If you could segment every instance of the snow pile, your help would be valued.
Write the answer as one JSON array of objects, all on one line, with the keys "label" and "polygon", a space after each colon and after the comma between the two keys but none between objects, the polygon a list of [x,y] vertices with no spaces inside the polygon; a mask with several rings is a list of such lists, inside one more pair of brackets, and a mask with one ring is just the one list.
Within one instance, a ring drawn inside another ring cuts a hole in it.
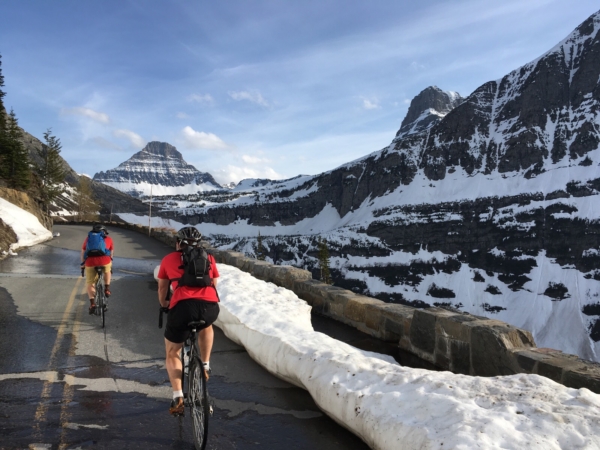
[{"label": "snow pile", "polygon": [[216,323],[230,339],[245,347],[252,358],[272,373],[308,391],[322,410],[335,420],[359,436],[374,449],[491,448],[516,449],[528,448],[535,449],[600,448],[600,396],[586,389],[571,389],[538,375],[519,375],[489,378],[475,377],[401,367],[384,355],[359,350],[313,330],[310,318],[310,307],[290,291],[259,280],[233,267],[221,264],[219,285],[221,313]]},{"label": "snow pile", "polygon": [[0,219],[8,226],[12,228],[17,237],[17,243],[11,244],[9,254],[12,254],[12,250],[33,245],[48,240],[52,238],[52,233],[44,227],[34,215],[5,200],[6,199],[0,198]]}]

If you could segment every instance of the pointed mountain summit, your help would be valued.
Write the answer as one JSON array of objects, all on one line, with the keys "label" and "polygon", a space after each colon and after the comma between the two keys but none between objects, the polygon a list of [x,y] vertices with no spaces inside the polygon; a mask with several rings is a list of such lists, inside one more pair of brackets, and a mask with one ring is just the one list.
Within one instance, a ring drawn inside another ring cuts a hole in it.
[{"label": "pointed mountain summit", "polygon": [[218,190],[222,188],[209,173],[198,171],[194,166],[187,163],[177,149],[168,143],[154,141],[147,144],[143,149],[115,168],[95,174],[93,179],[134,196],[148,196],[151,192],[155,195],[168,195],[193,194],[202,191]]},{"label": "pointed mountain summit", "polygon": [[410,180],[421,170],[429,180],[443,180],[448,171],[462,168],[467,175],[519,172],[530,178],[559,166],[577,165],[599,146],[600,136],[597,123],[600,110],[600,91],[597,86],[600,73],[600,13],[596,13],[581,24],[570,35],[544,55],[496,80],[483,84],[464,101],[424,133],[399,135],[387,151],[396,151],[404,155]]},{"label": "pointed mountain summit", "polygon": [[450,91],[443,91],[436,86],[430,86],[419,93],[411,102],[406,116],[402,122],[400,130],[396,134],[396,140],[402,139],[408,135],[420,132],[430,128],[441,120],[448,113],[453,109],[462,103],[465,99],[456,92]]}]

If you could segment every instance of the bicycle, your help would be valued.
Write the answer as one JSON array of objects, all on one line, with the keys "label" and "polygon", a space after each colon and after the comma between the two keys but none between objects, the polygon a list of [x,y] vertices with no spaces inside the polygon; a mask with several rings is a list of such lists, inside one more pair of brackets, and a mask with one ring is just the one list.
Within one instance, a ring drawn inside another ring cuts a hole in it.
[{"label": "bicycle", "polygon": [[[95,283],[95,295],[94,302],[96,306],[94,313],[94,315],[101,316],[102,328],[106,327],[105,326],[105,316],[107,305],[106,297],[105,292],[104,271],[104,267],[98,266],[93,268],[97,274],[97,279]],[[84,269],[82,269],[82,276],[84,276]]]},{"label": "bicycle", "polygon": [[[184,405],[190,409],[194,439],[194,443],[197,450],[204,450],[206,446],[207,440],[209,416],[213,414],[213,409],[210,404],[207,386],[207,379],[205,370],[200,358],[197,336],[199,326],[205,325],[205,321],[201,320],[188,323],[190,335],[185,341],[180,354],[182,365],[182,389],[184,393]],[[162,328],[163,320],[163,313],[168,312],[168,308],[160,307],[159,324],[159,328]]]}]

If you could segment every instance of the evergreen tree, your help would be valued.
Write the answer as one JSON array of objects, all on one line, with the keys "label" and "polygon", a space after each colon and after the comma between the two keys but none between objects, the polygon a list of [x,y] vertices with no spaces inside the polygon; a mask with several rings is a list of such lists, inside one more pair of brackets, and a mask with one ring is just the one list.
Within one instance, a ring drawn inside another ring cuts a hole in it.
[{"label": "evergreen tree", "polygon": [[29,165],[29,160],[28,153],[22,142],[22,132],[18,125],[17,117],[12,109],[5,123],[5,129],[1,131],[0,146],[0,158],[2,163],[0,166],[0,176],[6,180],[9,187],[22,190],[28,188],[31,181],[31,171]]},{"label": "evergreen tree", "polygon": [[5,124],[5,109],[3,100],[6,94],[2,88],[4,87],[4,77],[2,73],[2,70],[1,65],[2,67],[1,54],[0,56],[0,119],[2,119],[0,122],[0,129],[4,128]]},{"label": "evergreen tree", "polygon": [[51,128],[44,133],[45,144],[37,152],[41,159],[41,163],[37,166],[36,171],[40,178],[42,199],[47,209],[54,200],[66,190],[63,185],[66,173],[60,157],[61,145],[60,140],[51,134]]},{"label": "evergreen tree", "polygon": [[321,240],[319,237],[318,242],[318,259],[320,271],[321,276],[320,277],[323,282],[330,285],[333,284],[331,277],[329,266],[330,264],[328,247],[326,239]]},{"label": "evergreen tree", "polygon": [[77,193],[76,197],[77,203],[77,218],[79,221],[86,220],[93,221],[98,219],[98,212],[100,208],[99,203],[95,200],[92,189],[92,180],[85,176],[79,176],[79,183],[77,187]]},{"label": "evergreen tree", "polygon": [[4,77],[2,73],[1,64],[1,54],[0,56],[0,177],[4,178],[3,177],[3,169],[5,165],[5,158],[4,156],[7,151],[6,146],[7,146],[6,125],[6,113],[3,100],[6,94],[2,88],[4,87]]},{"label": "evergreen tree", "polygon": [[266,258],[266,250],[263,244],[262,238],[259,230],[258,234],[256,248],[256,259],[264,261]]}]

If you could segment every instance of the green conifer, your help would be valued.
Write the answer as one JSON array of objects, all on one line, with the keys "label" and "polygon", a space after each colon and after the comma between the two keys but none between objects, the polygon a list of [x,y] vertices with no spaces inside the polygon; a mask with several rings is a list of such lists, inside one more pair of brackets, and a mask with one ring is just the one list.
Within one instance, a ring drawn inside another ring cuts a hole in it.
[{"label": "green conifer", "polygon": [[266,250],[263,244],[262,238],[259,230],[258,234],[256,246],[256,259],[264,261],[266,258]]},{"label": "green conifer", "polygon": [[323,282],[330,285],[334,283],[333,282],[331,276],[329,267],[330,263],[329,258],[329,253],[328,249],[327,240],[319,238],[318,241],[318,259],[320,271],[321,276],[320,277]]},{"label": "green conifer", "polygon": [[29,165],[29,160],[28,153],[22,142],[22,132],[18,125],[16,115],[12,109],[5,123],[6,128],[2,131],[2,136],[0,140],[0,157],[2,160],[0,167],[0,176],[6,180],[9,187],[16,189],[23,190],[29,187],[31,180],[31,171]]},{"label": "green conifer", "polygon": [[37,152],[41,159],[40,164],[36,166],[36,171],[39,176],[41,183],[41,193],[42,199],[47,209],[53,201],[65,191],[64,182],[66,172],[62,161],[60,157],[61,145],[60,140],[51,134],[51,129],[48,129],[44,134],[45,143]]}]

